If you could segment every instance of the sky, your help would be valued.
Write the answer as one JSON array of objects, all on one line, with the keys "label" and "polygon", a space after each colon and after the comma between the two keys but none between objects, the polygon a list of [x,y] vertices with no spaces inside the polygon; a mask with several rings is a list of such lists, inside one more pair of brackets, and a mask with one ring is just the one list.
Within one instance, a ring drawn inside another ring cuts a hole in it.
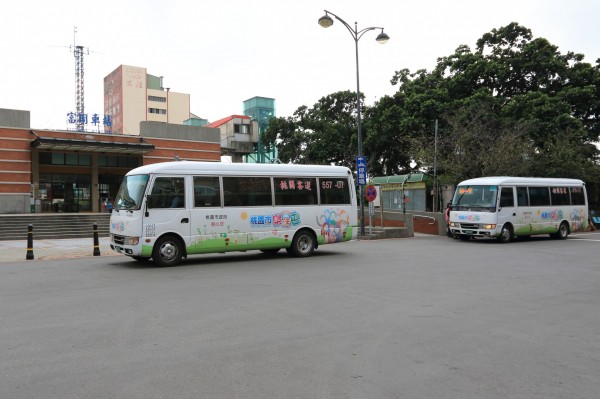
[{"label": "sky", "polygon": [[326,30],[316,23],[326,9],[358,29],[381,26],[391,39],[384,46],[374,41],[380,31],[368,31],[359,41],[360,89],[369,105],[398,89],[389,82],[396,71],[406,68],[412,71],[434,68],[438,58],[452,54],[459,45],[467,45],[473,50],[478,38],[494,29],[516,22],[532,30],[534,37],[544,37],[563,53],[570,51],[585,54],[585,61],[594,64],[600,55],[600,0],[417,0],[320,0],[219,0],[107,0],[103,1],[67,0],[22,0],[3,3],[0,30],[0,71],[3,82],[0,92],[0,108],[27,110],[31,112],[31,127],[38,129],[67,129],[67,113],[75,111],[75,59],[71,49],[74,44],[85,47],[84,65],[85,113],[103,115],[103,79],[121,64],[146,68],[148,74],[164,77],[164,86],[175,92],[190,94],[191,112],[211,122],[235,114],[243,114],[243,101],[256,96],[275,98],[277,117],[289,117],[301,106],[312,107],[321,98],[338,91],[356,91],[355,43],[347,29],[337,20]]}]

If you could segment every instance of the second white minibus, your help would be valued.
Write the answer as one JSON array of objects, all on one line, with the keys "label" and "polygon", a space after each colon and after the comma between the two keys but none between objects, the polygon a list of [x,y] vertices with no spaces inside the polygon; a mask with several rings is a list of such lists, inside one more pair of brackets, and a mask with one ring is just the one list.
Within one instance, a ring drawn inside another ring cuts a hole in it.
[{"label": "second white minibus", "polygon": [[548,234],[554,238],[565,239],[572,232],[587,228],[589,216],[585,184],[582,180],[558,178],[485,177],[463,181],[457,187],[451,206],[449,224],[451,234],[460,239],[467,240],[474,238],[496,238],[502,242],[510,242],[513,238],[541,234]]},{"label": "second white minibus", "polygon": [[230,163],[181,161],[152,164],[137,168],[126,174],[115,199],[110,225],[110,245],[113,250],[139,260],[152,260],[160,266],[176,265],[187,255],[236,251],[259,250],[267,253],[274,253],[284,248],[294,256],[310,256],[319,245],[352,240],[357,237],[357,199],[352,172],[348,168],[335,166]]}]

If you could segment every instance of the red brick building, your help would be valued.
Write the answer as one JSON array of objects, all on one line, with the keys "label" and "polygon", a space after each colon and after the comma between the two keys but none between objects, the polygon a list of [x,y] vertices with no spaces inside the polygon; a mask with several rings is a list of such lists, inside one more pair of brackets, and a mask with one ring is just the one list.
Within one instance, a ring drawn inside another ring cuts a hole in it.
[{"label": "red brick building", "polygon": [[175,159],[219,162],[221,157],[220,130],[213,128],[170,124],[159,122],[140,122],[140,136],[80,132],[30,129],[30,111],[0,109],[0,214],[39,212],[101,212],[108,201],[114,196],[123,177],[128,171],[138,166]]}]

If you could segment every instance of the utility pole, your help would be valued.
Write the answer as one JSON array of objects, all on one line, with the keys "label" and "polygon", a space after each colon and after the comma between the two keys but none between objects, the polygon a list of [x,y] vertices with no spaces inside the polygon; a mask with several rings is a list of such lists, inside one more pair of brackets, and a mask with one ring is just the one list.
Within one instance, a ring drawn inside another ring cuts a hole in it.
[{"label": "utility pole", "polygon": [[433,212],[437,212],[437,206],[439,201],[438,198],[438,192],[437,169],[437,153],[438,131],[438,119],[436,119],[435,122],[435,127],[434,150],[434,195],[433,202],[434,200],[433,207]]}]

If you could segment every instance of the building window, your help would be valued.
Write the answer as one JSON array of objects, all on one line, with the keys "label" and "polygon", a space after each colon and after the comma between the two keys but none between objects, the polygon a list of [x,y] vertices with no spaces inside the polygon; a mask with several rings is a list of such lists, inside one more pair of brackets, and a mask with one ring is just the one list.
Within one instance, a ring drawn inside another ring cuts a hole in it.
[{"label": "building window", "polygon": [[106,155],[98,155],[98,166],[103,167],[123,167],[134,168],[140,166],[138,157],[128,156]]},{"label": "building window", "polygon": [[249,125],[245,124],[234,124],[234,133],[249,134]]},{"label": "building window", "polygon": [[77,165],[78,163],[78,154],[70,153],[66,153],[68,154],[65,154],[66,161],[66,165]]},{"label": "building window", "polygon": [[152,96],[148,96],[148,101],[152,101],[157,102],[166,103],[166,97]]},{"label": "building window", "polygon": [[91,158],[89,154],[68,153],[54,152],[40,152],[39,156],[39,160],[40,164],[45,165],[58,165],[81,166],[91,166]]},{"label": "building window", "polygon": [[148,108],[148,113],[153,114],[157,114],[166,115],[167,113],[166,109],[152,108]]}]

